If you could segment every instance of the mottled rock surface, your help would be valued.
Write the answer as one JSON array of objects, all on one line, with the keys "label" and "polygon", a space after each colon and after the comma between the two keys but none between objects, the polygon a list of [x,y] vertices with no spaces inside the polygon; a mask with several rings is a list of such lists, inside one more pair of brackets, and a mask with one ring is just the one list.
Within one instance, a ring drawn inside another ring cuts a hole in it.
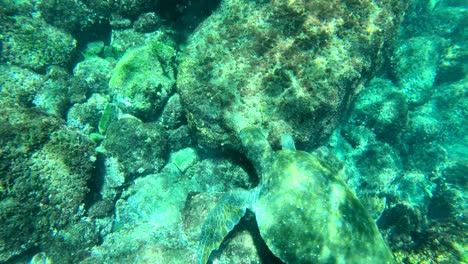
[{"label": "mottled rock surface", "polygon": [[123,165],[123,170],[127,177],[134,177],[140,174],[146,174],[159,171],[164,165],[167,158],[167,142],[165,139],[166,134],[162,126],[154,123],[144,123],[133,117],[124,117],[110,124],[106,132],[106,138],[103,145],[109,156],[114,157]]},{"label": "mottled rock surface", "polygon": [[[34,110],[21,108],[1,108],[0,113],[0,170],[2,175],[0,182],[0,262],[6,261],[10,258],[34,247],[38,246],[48,252],[55,252],[53,259],[72,259],[70,252],[59,250],[52,234],[65,229],[68,225],[77,223],[83,213],[84,200],[88,190],[87,182],[90,178],[93,164],[95,158],[92,144],[87,138],[65,127],[63,122],[55,118]],[[90,240],[79,242],[76,233],[62,240],[63,244],[72,243],[75,250],[79,250],[84,244],[89,245],[94,243],[90,233]],[[83,228],[92,234],[94,228]]]},{"label": "mottled rock surface", "polygon": [[76,41],[71,35],[56,28],[46,23],[41,19],[34,19],[24,16],[19,16],[12,20],[7,20],[6,26],[7,28],[3,34],[2,39],[1,59],[16,65],[38,71],[44,72],[47,66],[53,65],[65,67],[69,66],[76,51]]},{"label": "mottled rock surface", "polygon": [[114,97],[115,103],[125,112],[146,120],[154,120],[157,115],[161,111],[172,92],[174,88],[175,80],[173,62],[176,53],[174,48],[162,42],[155,41],[144,46],[127,50],[117,63],[113,71],[109,82],[109,86]]},{"label": "mottled rock surface", "polygon": [[330,135],[348,108],[349,103],[361,88],[362,83],[371,77],[385,44],[390,41],[406,5],[406,1],[301,1],[224,1],[216,11],[191,36],[180,60],[177,84],[191,126],[197,130],[202,144],[213,148],[221,145],[239,147],[238,131],[247,125],[268,128],[270,142],[277,144],[282,133],[291,133],[299,145],[310,148],[320,143]]}]

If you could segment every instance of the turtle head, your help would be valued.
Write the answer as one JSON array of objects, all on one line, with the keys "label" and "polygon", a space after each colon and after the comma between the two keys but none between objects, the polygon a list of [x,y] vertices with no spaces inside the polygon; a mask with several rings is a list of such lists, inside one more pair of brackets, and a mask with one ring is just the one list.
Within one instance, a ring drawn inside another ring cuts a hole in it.
[{"label": "turtle head", "polygon": [[260,129],[255,127],[248,127],[240,130],[240,137],[244,152],[249,160],[252,162],[256,169],[258,174],[262,174],[263,170],[267,165],[268,161],[270,157],[273,152],[271,147],[264,132]]}]

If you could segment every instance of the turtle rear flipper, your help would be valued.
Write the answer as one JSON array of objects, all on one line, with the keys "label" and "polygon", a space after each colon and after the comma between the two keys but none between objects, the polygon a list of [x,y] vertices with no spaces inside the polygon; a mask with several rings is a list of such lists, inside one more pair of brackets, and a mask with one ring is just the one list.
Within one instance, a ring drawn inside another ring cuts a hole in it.
[{"label": "turtle rear flipper", "polygon": [[202,228],[201,238],[198,251],[198,264],[206,264],[210,256],[211,252],[219,247],[221,243],[230,231],[238,224],[240,220],[245,214],[248,207],[250,207],[251,199],[251,193],[245,190],[242,190],[234,190],[223,195],[217,205],[210,212]]}]

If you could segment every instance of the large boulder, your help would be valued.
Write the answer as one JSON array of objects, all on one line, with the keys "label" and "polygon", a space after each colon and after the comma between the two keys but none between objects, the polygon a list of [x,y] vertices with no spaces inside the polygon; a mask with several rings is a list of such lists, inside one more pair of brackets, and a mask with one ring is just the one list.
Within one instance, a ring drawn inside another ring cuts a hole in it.
[{"label": "large boulder", "polygon": [[[0,237],[0,262],[4,263],[13,257],[32,249],[41,249],[53,255],[53,259],[65,263],[72,262],[72,254],[70,248],[58,248],[56,243],[62,233],[73,232],[59,242],[65,244],[77,239],[73,247],[75,253],[81,249],[96,241],[90,236],[88,241],[83,241],[84,231],[78,234],[71,231],[80,220],[80,216],[84,213],[84,203],[88,189],[87,183],[91,176],[95,157],[92,143],[85,137],[74,131],[66,128],[61,120],[32,109],[7,107],[0,110],[0,173]],[[88,227],[76,226],[76,230],[82,227],[93,234],[93,226]]]},{"label": "large boulder", "polygon": [[2,42],[0,49],[0,59],[11,64],[30,69],[39,72],[44,73],[47,67],[52,65],[56,66],[67,67],[72,63],[76,50],[77,41],[71,35],[56,28],[48,24],[41,19],[19,16],[14,19],[3,21],[2,17],[0,21],[5,24],[0,29],[6,28],[0,39]]},{"label": "large boulder", "polygon": [[114,101],[123,111],[134,115],[145,120],[154,120],[163,108],[172,93],[175,82],[175,72],[172,64],[176,53],[174,48],[162,42],[157,41],[147,45],[127,50],[123,56],[121,57],[113,71],[109,82],[109,86],[114,96]]},{"label": "large boulder", "polygon": [[270,142],[277,145],[283,133],[292,134],[300,148],[311,148],[324,141],[332,132],[348,109],[349,104],[365,82],[372,76],[384,48],[384,44],[389,41],[398,25],[407,1],[344,1],[340,0],[326,1],[244,1],[236,0],[222,2],[218,10],[205,20],[191,37],[180,59],[177,83],[182,102],[186,110],[189,124],[197,130],[203,145],[210,147],[239,147],[238,131],[247,125],[268,128]]}]

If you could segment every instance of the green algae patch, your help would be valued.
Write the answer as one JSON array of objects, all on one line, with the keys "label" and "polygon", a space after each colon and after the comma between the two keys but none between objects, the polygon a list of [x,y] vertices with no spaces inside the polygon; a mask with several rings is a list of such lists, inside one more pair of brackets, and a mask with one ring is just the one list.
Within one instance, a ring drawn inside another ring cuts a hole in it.
[{"label": "green algae patch", "polygon": [[113,93],[115,102],[123,111],[134,115],[145,120],[153,120],[162,109],[173,90],[175,82],[173,63],[176,53],[174,48],[161,42],[155,42],[148,45],[127,50],[115,67],[109,82],[109,87]]},{"label": "green algae patch", "polygon": [[105,134],[106,131],[110,123],[118,119],[119,111],[117,107],[113,104],[107,104],[105,108],[99,121],[98,126],[99,133],[104,134]]}]

